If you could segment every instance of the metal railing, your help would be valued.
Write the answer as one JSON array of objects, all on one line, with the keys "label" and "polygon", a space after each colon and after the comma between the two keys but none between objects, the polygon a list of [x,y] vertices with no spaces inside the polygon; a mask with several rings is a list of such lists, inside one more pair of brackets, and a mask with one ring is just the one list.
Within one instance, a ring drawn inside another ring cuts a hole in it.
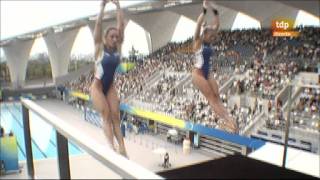
[{"label": "metal railing", "polygon": [[163,178],[133,162],[120,155],[109,148],[107,148],[101,144],[97,143],[95,139],[85,135],[81,130],[74,127],[43,108],[32,101],[27,99],[21,98],[22,107],[24,132],[26,152],[27,168],[28,176],[33,179],[35,178],[33,158],[32,154],[31,137],[29,117],[29,110],[30,110],[38,115],[46,122],[51,125],[56,130],[57,136],[58,167],[61,180],[62,179],[70,179],[70,169],[68,147],[68,140],[70,140],[76,144],[84,150],[90,155],[123,178],[128,179],[163,179]]},{"label": "metal railing", "polygon": [[320,85],[316,85],[302,84],[299,83],[295,84],[291,82],[289,82],[289,93],[288,98],[289,96],[288,103],[287,119],[286,122],[285,134],[284,151],[283,156],[282,167],[284,167],[285,169],[286,163],[287,149],[288,145],[290,121],[291,108],[292,104],[292,92],[293,86],[301,87],[306,88],[313,88],[320,89]]}]

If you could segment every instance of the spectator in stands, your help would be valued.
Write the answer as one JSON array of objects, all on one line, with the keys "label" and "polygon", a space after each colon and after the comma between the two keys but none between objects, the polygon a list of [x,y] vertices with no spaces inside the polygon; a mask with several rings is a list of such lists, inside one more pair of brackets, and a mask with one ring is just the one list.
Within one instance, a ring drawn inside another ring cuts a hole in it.
[{"label": "spectator in stands", "polygon": [[104,9],[109,0],[102,0],[100,12],[97,18],[94,31],[95,53],[96,64],[95,75],[91,88],[91,95],[92,101],[94,106],[102,116],[103,120],[103,126],[104,132],[110,145],[112,149],[116,149],[113,141],[114,135],[119,145],[119,153],[126,157],[127,157],[127,154],[123,138],[120,127],[120,120],[119,99],[113,81],[115,71],[120,61],[120,57],[121,47],[123,42],[124,36],[124,23],[122,11],[118,0],[114,0],[110,1],[116,5],[117,9],[117,28],[112,27],[107,29],[103,34],[102,31],[102,21],[104,14]]},{"label": "spectator in stands", "polygon": [[167,168],[170,166],[169,159],[169,155],[167,151],[164,157],[164,161],[163,165],[166,169]]},{"label": "spectator in stands", "polygon": [[282,106],[282,100],[278,99],[276,108],[278,112],[281,110]]},{"label": "spectator in stands", "polygon": [[255,113],[258,107],[258,103],[257,98],[255,95],[252,109],[253,111],[253,115]]},{"label": "spectator in stands", "polygon": [[[210,58],[213,54],[213,50],[210,46],[210,44],[214,39],[217,33],[219,26],[219,21],[218,12],[214,3],[210,3],[206,0],[204,0],[203,5],[203,11],[198,18],[194,38],[194,51],[198,53],[196,53],[196,61],[195,67],[192,73],[192,81],[195,86],[200,90],[207,99],[209,103],[213,109],[220,117],[225,120],[219,125],[226,130],[233,132],[238,132],[237,122],[229,115],[227,109],[223,105],[220,99],[219,95],[219,91],[217,82],[209,76],[209,69],[211,68],[209,64]],[[207,10],[212,10],[214,15],[212,20],[212,24],[203,28],[202,34],[200,33],[202,24],[204,23],[204,18]]]},{"label": "spectator in stands", "polygon": [[251,108],[252,107],[248,107],[248,114],[253,115],[251,114],[255,114],[254,113]]},{"label": "spectator in stands", "polygon": [[269,98],[268,105],[268,113],[270,113],[272,108],[272,104],[270,99]]},{"label": "spectator in stands", "polygon": [[59,91],[60,92],[60,96],[61,100],[63,100],[64,90],[65,92],[65,87],[63,85],[59,85],[57,88]]},{"label": "spectator in stands", "polygon": [[262,111],[263,103],[261,98],[259,96],[258,101],[259,109],[259,113],[263,112]]}]

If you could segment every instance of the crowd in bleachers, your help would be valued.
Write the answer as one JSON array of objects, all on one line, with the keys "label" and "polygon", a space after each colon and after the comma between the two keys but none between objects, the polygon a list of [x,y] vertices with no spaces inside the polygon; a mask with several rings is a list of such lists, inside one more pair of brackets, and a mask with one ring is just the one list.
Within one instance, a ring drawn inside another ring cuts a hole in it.
[{"label": "crowd in bleachers", "polygon": [[312,88],[305,88],[301,94],[299,95],[298,99],[295,104],[293,111],[293,120],[294,125],[298,126],[302,126],[306,127],[320,131],[320,89]]},{"label": "crowd in bleachers", "polygon": [[266,127],[270,129],[280,130],[284,131],[286,122],[284,115],[285,117],[285,115],[282,108],[283,106],[283,105],[282,101],[278,101],[276,104],[273,100],[268,99],[267,112],[268,110],[267,118],[265,122]]},{"label": "crowd in bleachers", "polygon": [[318,115],[319,117],[320,111],[320,89],[310,88],[305,88],[303,92],[300,95],[298,99],[297,105],[295,109],[295,111],[299,112],[303,113],[302,112],[306,113],[307,116]]},{"label": "crowd in bleachers", "polygon": [[[291,119],[294,127],[299,127],[313,131],[320,131],[320,89],[312,88],[304,88],[302,92],[299,95],[297,99],[293,104],[293,107],[291,113]],[[284,130],[286,121],[285,114],[283,110],[283,101],[278,101],[275,106],[271,99],[268,104],[268,117],[266,121],[266,127],[273,129],[277,129]]]},{"label": "crowd in bleachers", "polygon": [[282,62],[275,65],[262,63],[261,61],[257,60],[247,69],[248,73],[243,80],[239,80],[235,81],[231,90],[230,93],[233,94],[235,93],[240,94],[248,92],[252,95],[256,95],[262,97],[266,99],[274,99],[276,94],[284,87],[285,83],[295,75],[298,71],[298,67],[297,63],[293,62]]},{"label": "crowd in bleachers", "polygon": [[[213,59],[213,76],[217,81],[220,87],[234,75],[237,74],[244,75],[243,79],[236,80],[231,88],[227,92],[220,95],[225,106],[230,106],[227,99],[236,93],[242,93],[249,92],[248,95],[255,96],[273,101],[275,96],[290,78],[300,71],[316,67],[320,54],[320,40],[319,36],[320,32],[320,28],[299,28],[300,36],[296,38],[284,37],[272,37],[271,29],[253,30],[219,31],[217,39],[213,43],[213,47],[215,51]],[[210,127],[217,127],[218,118],[212,113],[208,103],[199,91],[192,85],[190,77],[194,59],[192,47],[192,39],[189,39],[182,43],[169,43],[155,52],[143,58],[143,61],[136,61],[136,65],[134,69],[124,74],[117,74],[115,78],[115,82],[120,98],[123,100],[129,97],[134,100],[132,102],[149,110],[163,112],[184,119],[203,124]],[[238,122],[242,130],[260,112],[249,105],[246,107],[233,106],[228,108],[230,112]],[[68,86],[73,89],[77,89],[85,93],[89,93],[89,89],[93,76],[92,71],[89,75],[80,77],[78,80],[68,83]],[[311,112],[315,110],[316,103],[309,98],[308,100],[302,100],[301,107],[309,106]],[[284,115],[278,115],[280,120]],[[177,85],[182,82],[181,86]]]},{"label": "crowd in bleachers", "polygon": [[147,89],[142,93],[136,94],[136,99],[142,100],[142,101],[158,103],[161,101],[165,101],[165,100],[160,98],[165,98],[174,97],[176,92],[175,86],[179,84],[182,79],[187,75],[175,72],[167,73],[164,70],[159,80],[153,84],[153,86]]},{"label": "crowd in bleachers", "polygon": [[155,59],[151,57],[152,58],[145,58],[143,62],[137,62],[135,68],[128,73],[122,74],[117,74],[115,78],[115,85],[121,99],[127,98],[130,94],[134,94],[142,91],[146,82],[146,79],[156,72],[156,71],[159,67],[160,62]]},{"label": "crowd in bleachers", "polygon": [[70,90],[78,91],[84,93],[88,94],[89,92],[91,82],[92,83],[94,76],[94,74],[92,70],[90,73],[85,75],[81,75],[78,79],[65,83],[65,87],[69,89]]}]

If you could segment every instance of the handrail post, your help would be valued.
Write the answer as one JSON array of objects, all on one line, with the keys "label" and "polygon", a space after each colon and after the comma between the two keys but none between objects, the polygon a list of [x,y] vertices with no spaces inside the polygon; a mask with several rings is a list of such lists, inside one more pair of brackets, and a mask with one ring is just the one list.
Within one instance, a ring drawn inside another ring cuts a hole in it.
[{"label": "handrail post", "polygon": [[57,147],[58,159],[58,164],[60,179],[70,179],[70,168],[69,159],[68,144],[68,140],[62,135],[57,131],[56,132]]},{"label": "handrail post", "polygon": [[292,98],[291,96],[292,92],[292,86],[290,83],[289,88],[289,93],[288,108],[287,119],[285,133],[284,151],[283,156],[282,166],[284,169],[286,164],[287,148],[288,144],[288,140],[290,125],[290,119]]},{"label": "handrail post", "polygon": [[24,137],[26,153],[27,166],[28,174],[29,178],[34,179],[34,170],[33,157],[32,153],[31,136],[30,130],[29,115],[29,109],[27,109],[23,104],[22,108],[23,122],[24,133]]}]

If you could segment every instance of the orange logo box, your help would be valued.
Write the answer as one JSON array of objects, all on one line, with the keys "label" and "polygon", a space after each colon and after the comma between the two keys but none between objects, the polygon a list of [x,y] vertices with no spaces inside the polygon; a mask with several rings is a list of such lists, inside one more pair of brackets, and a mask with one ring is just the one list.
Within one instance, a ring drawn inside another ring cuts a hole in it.
[{"label": "orange logo box", "polygon": [[293,31],[273,31],[273,36],[276,37],[295,37],[299,36],[299,32]]},{"label": "orange logo box", "polygon": [[283,18],[281,19],[277,19],[272,21],[272,26],[273,36],[278,37],[297,37],[299,34],[299,32],[293,31],[292,30],[294,27],[294,20],[289,19],[285,19]]}]

